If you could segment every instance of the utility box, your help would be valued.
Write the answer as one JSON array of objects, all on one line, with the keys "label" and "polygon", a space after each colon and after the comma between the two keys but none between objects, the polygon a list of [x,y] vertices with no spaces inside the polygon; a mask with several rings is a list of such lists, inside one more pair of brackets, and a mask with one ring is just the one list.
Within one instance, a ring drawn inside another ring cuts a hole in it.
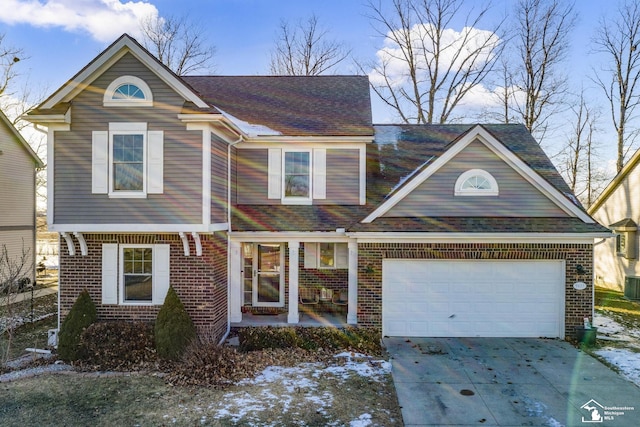
[{"label": "utility box", "polygon": [[624,294],[625,298],[632,300],[640,300],[640,278],[634,277],[625,277]]}]

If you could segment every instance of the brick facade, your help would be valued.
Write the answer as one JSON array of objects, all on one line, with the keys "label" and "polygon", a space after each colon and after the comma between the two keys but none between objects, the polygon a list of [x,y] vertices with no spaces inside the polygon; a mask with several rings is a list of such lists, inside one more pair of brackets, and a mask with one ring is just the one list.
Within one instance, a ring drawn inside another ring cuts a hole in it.
[{"label": "brick facade", "polygon": [[[541,243],[537,244],[513,243],[461,243],[457,244],[445,243],[360,243],[358,250],[359,259],[358,268],[358,324],[362,326],[382,327],[382,261],[387,258],[404,259],[462,259],[477,260],[481,259],[494,260],[565,260],[565,334],[567,338],[574,336],[575,328],[583,325],[584,316],[591,316],[593,287],[591,282],[593,260],[591,244],[553,244]],[[579,281],[586,283],[588,288],[582,290],[573,289],[573,284]],[[584,268],[583,274],[578,274],[577,269],[578,264]]]},{"label": "brick facade", "polygon": [[143,306],[105,305],[101,304],[102,269],[102,244],[107,243],[130,244],[170,244],[170,282],[181,299],[199,332],[217,338],[222,338],[227,329],[227,237],[221,233],[210,235],[201,235],[202,256],[196,256],[195,243],[190,238],[190,256],[185,256],[181,239],[177,234],[146,234],[142,235],[114,234],[84,234],[89,253],[85,256],[80,255],[80,249],[76,242],[76,256],[70,256],[64,243],[60,249],[60,316],[64,318],[83,289],[87,289],[96,306],[99,320],[131,320],[154,322],[161,306]]}]

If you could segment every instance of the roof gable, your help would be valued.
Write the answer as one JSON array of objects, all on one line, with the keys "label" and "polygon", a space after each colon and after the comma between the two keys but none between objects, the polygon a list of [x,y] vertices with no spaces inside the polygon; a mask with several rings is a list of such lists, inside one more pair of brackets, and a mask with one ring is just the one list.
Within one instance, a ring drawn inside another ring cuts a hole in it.
[{"label": "roof gable", "polygon": [[187,101],[191,102],[199,108],[208,108],[207,104],[179,77],[159,61],[129,35],[124,34],[102,52],[86,66],[39,106],[35,109],[40,113],[54,108],[60,103],[68,102],[89,85],[105,70],[109,68],[127,53],[130,53],[151,70],[160,78]]},{"label": "roof gable", "polygon": [[600,194],[594,202],[588,209],[589,214],[593,215],[609,198],[615,191],[638,166],[640,163],[640,149],[638,149],[631,158]]},{"label": "roof gable", "polygon": [[9,133],[17,142],[28,154],[33,160],[37,168],[41,168],[45,166],[42,161],[27,142],[22,136],[11,122],[0,109],[0,123],[2,123]]},{"label": "roof gable", "polygon": [[[479,140],[475,139],[436,171],[431,176],[400,200],[383,216],[390,217],[454,217],[458,216],[471,217],[566,217],[567,213],[520,174],[510,165]],[[458,187],[466,177],[479,174],[489,178],[492,186],[491,192],[478,195],[466,193]]]},{"label": "roof gable", "polygon": [[[484,127],[480,125],[474,126],[450,140],[450,144],[445,142],[447,137],[451,138],[455,134],[456,124],[448,129],[445,125],[436,130],[441,133],[427,148],[426,152],[432,151],[431,157],[426,155],[421,158],[427,161],[418,166],[407,180],[389,193],[383,202],[361,222],[369,223],[385,214],[475,140],[479,141],[493,152],[554,203],[569,215],[580,218],[584,222],[591,223],[595,221],[567,197],[572,195],[551,164],[552,173],[544,159],[549,163],[544,153],[540,156],[541,149],[529,135],[529,141],[518,142],[511,145],[523,145],[522,151],[533,167],[514,153],[514,148],[506,146]],[[553,181],[561,181],[558,186],[552,184],[543,174],[547,175]],[[525,148],[524,145],[532,143],[536,144],[536,148]]]}]

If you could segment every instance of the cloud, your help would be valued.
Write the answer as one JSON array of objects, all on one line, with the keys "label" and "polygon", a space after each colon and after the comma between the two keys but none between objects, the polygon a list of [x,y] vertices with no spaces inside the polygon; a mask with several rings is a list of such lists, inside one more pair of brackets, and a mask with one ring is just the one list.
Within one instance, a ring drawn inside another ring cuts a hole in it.
[{"label": "cloud", "polygon": [[135,37],[139,35],[139,23],[141,19],[151,16],[158,16],[158,9],[153,5],[144,1],[133,1],[123,2],[119,0],[43,0],[2,0],[3,6],[0,15],[0,21],[9,24],[25,24],[37,27],[62,27],[65,31],[74,32],[88,32],[93,39],[102,42],[109,42],[126,32]]}]

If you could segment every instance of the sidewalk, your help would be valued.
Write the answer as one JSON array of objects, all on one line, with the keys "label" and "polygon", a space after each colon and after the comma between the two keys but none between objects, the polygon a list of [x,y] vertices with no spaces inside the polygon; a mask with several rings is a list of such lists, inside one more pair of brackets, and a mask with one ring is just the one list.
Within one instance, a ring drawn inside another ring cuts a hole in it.
[{"label": "sidewalk", "polygon": [[[49,295],[58,293],[58,284],[45,288],[38,289],[33,291],[33,298],[43,297]],[[31,299],[32,295],[32,291],[28,291],[19,294],[13,295],[9,298],[11,303],[18,303],[27,300]],[[0,306],[3,306],[7,304],[7,297],[0,297]]]}]

